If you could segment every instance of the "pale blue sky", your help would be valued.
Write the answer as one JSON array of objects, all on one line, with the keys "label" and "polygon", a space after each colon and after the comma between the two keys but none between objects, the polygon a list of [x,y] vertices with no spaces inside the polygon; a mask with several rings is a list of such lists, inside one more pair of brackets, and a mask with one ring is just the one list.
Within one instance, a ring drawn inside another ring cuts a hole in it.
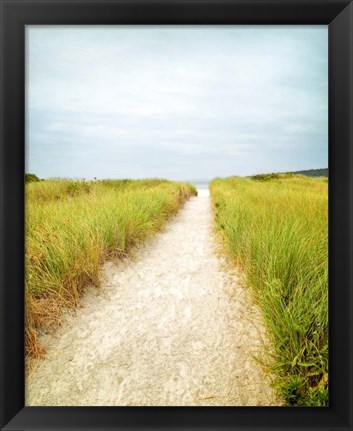
[{"label": "pale blue sky", "polygon": [[162,177],[172,179],[206,180],[216,177],[328,167],[328,53],[327,26],[26,26],[26,170],[41,177],[114,178],[133,178]]}]

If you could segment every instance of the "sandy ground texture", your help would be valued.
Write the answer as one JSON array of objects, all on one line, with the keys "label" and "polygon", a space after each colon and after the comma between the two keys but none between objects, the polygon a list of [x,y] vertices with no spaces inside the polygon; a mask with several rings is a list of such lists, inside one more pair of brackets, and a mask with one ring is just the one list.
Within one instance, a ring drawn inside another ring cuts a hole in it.
[{"label": "sandy ground texture", "polygon": [[225,270],[224,263],[217,253],[217,243],[213,236],[211,203],[208,191],[201,191],[198,197],[191,198],[161,233],[137,250],[133,257],[118,264],[107,263],[102,270],[102,288],[89,288],[82,299],[82,308],[65,316],[62,326],[53,334],[43,336],[41,341],[47,349],[46,359],[33,361],[26,387],[26,405],[39,406],[265,406],[278,404],[267,377],[252,355],[261,356],[266,335],[261,319],[247,291],[238,284],[236,274]]}]

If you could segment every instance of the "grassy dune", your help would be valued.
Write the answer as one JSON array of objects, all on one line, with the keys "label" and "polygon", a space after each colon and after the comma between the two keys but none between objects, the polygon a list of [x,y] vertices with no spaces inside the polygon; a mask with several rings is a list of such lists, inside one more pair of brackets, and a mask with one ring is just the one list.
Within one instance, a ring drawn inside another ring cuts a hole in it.
[{"label": "grassy dune", "polygon": [[327,179],[306,177],[298,175],[275,175],[263,175],[250,178],[241,178],[215,179],[210,187],[217,225],[223,234],[227,251],[237,265],[244,270],[246,284],[250,287],[263,313],[273,348],[272,369],[277,377],[275,385],[288,405],[328,405],[328,212],[328,186]]},{"label": "grassy dune", "polygon": [[26,185],[26,353],[38,356],[42,353],[37,341],[37,331],[40,326],[57,320],[60,313],[60,306],[77,304],[81,291],[88,282],[98,285],[99,265],[109,257],[125,255],[131,247],[159,230],[164,224],[196,190],[188,184],[158,180],[131,180],[90,182],[65,180],[34,182]]}]

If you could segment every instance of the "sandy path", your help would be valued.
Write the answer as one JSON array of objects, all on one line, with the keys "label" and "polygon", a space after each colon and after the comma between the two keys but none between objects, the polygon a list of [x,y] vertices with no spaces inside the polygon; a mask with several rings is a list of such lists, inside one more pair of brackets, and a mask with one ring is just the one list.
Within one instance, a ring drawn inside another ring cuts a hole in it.
[{"label": "sandy path", "polygon": [[192,198],[160,234],[137,252],[132,261],[129,259],[118,265],[106,264],[103,271],[101,289],[89,288],[82,300],[82,307],[73,315],[67,315],[61,328],[53,335],[47,335],[43,340],[48,350],[46,360],[37,360],[26,386],[26,405],[79,406],[120,406],[124,405],[151,406],[275,405],[276,401],[261,367],[252,359],[252,355],[260,353],[265,333],[261,320],[246,291],[237,284],[236,275],[222,269],[222,260],[217,256],[212,231],[212,214],[208,192],[201,192],[198,197]]}]

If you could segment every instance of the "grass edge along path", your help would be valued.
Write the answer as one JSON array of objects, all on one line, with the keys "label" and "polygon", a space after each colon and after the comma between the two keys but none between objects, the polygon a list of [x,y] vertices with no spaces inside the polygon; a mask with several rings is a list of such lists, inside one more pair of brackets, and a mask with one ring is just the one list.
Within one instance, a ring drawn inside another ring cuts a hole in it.
[{"label": "grass edge along path", "polygon": [[272,346],[271,361],[271,371],[276,377],[274,385],[287,405],[298,406],[328,406],[328,202],[327,179],[317,178],[309,178],[299,175],[277,174],[267,176],[263,175],[251,178],[241,178],[233,177],[213,180],[210,186],[210,191],[215,213],[216,224],[223,236],[225,249],[235,264],[244,271],[245,284],[251,288],[252,293],[262,312]]},{"label": "grass edge along path", "polygon": [[42,356],[43,350],[38,341],[38,332],[41,327],[59,322],[62,305],[72,307],[78,305],[80,296],[85,286],[89,283],[99,286],[99,268],[104,261],[115,256],[123,256],[130,251],[132,247],[159,231],[171,216],[178,212],[185,201],[197,193],[195,188],[188,184],[156,179],[148,180],[114,180],[92,181],[50,180],[26,184],[26,221],[25,290],[25,350],[27,355],[38,357]]}]

